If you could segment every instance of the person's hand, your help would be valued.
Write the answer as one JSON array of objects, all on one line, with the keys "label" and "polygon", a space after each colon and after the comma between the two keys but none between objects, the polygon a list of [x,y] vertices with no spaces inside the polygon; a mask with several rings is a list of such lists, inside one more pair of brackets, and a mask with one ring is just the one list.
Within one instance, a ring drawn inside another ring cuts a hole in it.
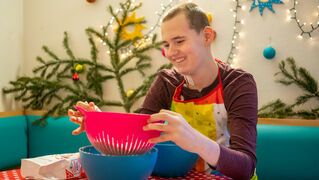
[{"label": "person's hand", "polygon": [[[155,114],[151,115],[151,117],[148,121],[148,125],[144,126],[143,129],[146,130],[155,130],[162,131],[164,134],[158,137],[150,139],[149,142],[152,143],[157,143],[167,141],[172,141],[176,143],[177,145],[185,150],[192,152],[196,152],[195,148],[199,146],[196,143],[200,142],[198,140],[202,135],[196,130],[190,126],[188,122],[184,119],[182,115],[178,114],[178,113],[167,110],[161,110],[160,112]],[[157,123],[160,121],[164,121],[168,122],[166,124],[162,123]]]},{"label": "person's hand", "polygon": [[[80,125],[80,127],[79,127],[72,132],[73,135],[77,135],[85,131],[84,115],[81,112],[72,110],[73,109],[69,109],[68,112],[68,116],[70,117],[70,121],[74,122],[75,123]],[[87,111],[100,111],[98,107],[92,102],[88,103],[86,102],[82,102],[80,101],[76,103],[76,106],[80,107]]]}]

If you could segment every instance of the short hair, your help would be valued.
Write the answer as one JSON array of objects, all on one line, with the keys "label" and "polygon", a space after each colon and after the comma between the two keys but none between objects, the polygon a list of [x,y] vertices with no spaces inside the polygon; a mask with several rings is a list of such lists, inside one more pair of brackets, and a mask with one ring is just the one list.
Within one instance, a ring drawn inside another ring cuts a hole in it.
[{"label": "short hair", "polygon": [[210,26],[206,13],[196,4],[194,3],[184,3],[170,10],[165,16],[162,20],[162,22],[164,22],[171,19],[179,14],[184,13],[188,21],[188,22],[190,29],[193,29],[198,33],[207,26]]}]

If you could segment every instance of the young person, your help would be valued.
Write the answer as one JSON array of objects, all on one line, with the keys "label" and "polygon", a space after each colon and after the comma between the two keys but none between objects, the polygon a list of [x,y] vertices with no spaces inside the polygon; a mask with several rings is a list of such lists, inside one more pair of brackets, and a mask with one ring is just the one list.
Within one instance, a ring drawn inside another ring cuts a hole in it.
[{"label": "young person", "polygon": [[[172,141],[185,150],[196,153],[214,169],[214,173],[218,172],[234,179],[249,179],[253,177],[257,161],[256,156],[257,92],[255,82],[251,74],[239,69],[235,69],[213,57],[211,50],[211,45],[216,35],[210,26],[205,13],[195,3],[186,3],[171,10],[162,20],[161,32],[166,58],[174,65],[174,69],[161,70],[150,88],[140,111],[141,113],[152,114],[148,125],[144,126],[144,130],[156,130],[163,131],[164,135],[149,140],[153,143],[157,143],[165,141]],[[82,125],[73,134],[77,134],[85,130],[82,122],[83,117],[80,113],[69,110],[70,120]],[[94,103],[87,104],[80,101],[77,105],[90,110],[96,110]],[[168,123],[153,123],[159,120],[163,120]]]}]

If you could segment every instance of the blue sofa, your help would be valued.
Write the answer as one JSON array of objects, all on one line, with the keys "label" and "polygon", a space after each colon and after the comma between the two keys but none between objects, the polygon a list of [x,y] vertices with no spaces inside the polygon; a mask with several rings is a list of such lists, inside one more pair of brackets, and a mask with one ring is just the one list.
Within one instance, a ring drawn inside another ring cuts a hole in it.
[{"label": "blue sofa", "polygon": [[18,115],[20,116],[4,117],[0,117],[0,140],[1,144],[0,153],[0,170],[3,170],[19,166],[22,158],[29,158],[52,154],[71,153],[78,152],[79,148],[90,144],[85,133],[75,136],[72,135],[72,131],[78,126],[70,121],[68,117],[63,117],[56,119],[52,117],[48,118],[46,126],[42,127],[38,125],[32,125],[31,123],[41,116],[35,115]]},{"label": "blue sofa", "polygon": [[[258,135],[257,140],[257,172],[259,180],[273,180],[278,179],[282,180],[289,179],[319,179],[319,127],[288,126],[282,125],[267,125],[257,124]],[[0,155],[0,170],[4,170],[12,167],[19,166],[22,158],[35,157],[51,154],[70,153],[77,152],[80,147],[90,144],[85,133],[75,136],[70,133],[78,126],[70,121],[68,117],[63,117],[55,120],[51,117],[47,119],[47,125],[44,127],[31,125],[32,121],[40,117],[36,115],[18,115],[20,116],[4,117],[0,117],[0,138],[1,142]]]},{"label": "blue sofa", "polygon": [[258,134],[257,139],[257,174],[259,180],[283,180],[290,179],[288,180],[297,179],[301,180],[312,179],[319,179],[319,127],[288,126],[280,125],[263,125],[259,124],[257,127]]}]

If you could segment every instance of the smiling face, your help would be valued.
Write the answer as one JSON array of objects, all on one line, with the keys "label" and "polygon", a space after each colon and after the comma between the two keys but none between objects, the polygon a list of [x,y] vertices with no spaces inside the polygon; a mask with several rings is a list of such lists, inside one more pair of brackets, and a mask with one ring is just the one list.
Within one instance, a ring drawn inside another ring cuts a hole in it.
[{"label": "smiling face", "polygon": [[204,62],[209,56],[209,44],[205,40],[205,35],[204,30],[200,31],[199,33],[195,30],[190,28],[188,21],[184,13],[180,13],[172,18],[162,23],[161,31],[162,35],[163,44],[165,51],[165,55],[177,69],[181,74],[188,75],[192,75],[200,70],[202,66],[204,66]]}]

